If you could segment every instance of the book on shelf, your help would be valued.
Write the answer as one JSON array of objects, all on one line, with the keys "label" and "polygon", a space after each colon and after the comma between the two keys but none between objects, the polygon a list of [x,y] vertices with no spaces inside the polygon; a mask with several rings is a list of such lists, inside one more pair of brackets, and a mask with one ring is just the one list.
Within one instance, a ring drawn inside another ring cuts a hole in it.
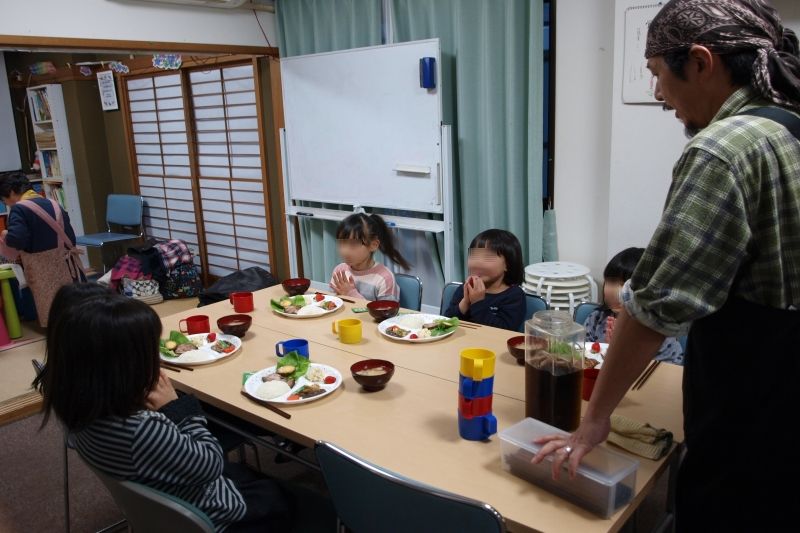
[{"label": "book on shelf", "polygon": [[48,129],[40,129],[34,133],[35,139],[37,146],[40,150],[43,149],[56,149],[55,135],[53,131]]},{"label": "book on shelf", "polygon": [[31,91],[31,102],[34,121],[39,122],[51,120],[51,113],[47,94],[45,89],[39,89]]},{"label": "book on shelf", "polygon": [[41,153],[44,176],[49,177],[61,177],[61,171],[58,153],[55,151],[42,151]]}]

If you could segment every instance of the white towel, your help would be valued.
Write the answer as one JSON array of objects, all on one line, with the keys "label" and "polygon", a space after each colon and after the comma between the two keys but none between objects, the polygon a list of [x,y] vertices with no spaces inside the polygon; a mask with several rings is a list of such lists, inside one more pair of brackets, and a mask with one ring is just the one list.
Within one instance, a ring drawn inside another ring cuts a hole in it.
[{"label": "white towel", "polygon": [[0,265],[0,269],[10,269],[14,272],[15,276],[18,281],[20,290],[26,288],[27,284],[23,269],[21,265],[12,263],[8,263]]}]

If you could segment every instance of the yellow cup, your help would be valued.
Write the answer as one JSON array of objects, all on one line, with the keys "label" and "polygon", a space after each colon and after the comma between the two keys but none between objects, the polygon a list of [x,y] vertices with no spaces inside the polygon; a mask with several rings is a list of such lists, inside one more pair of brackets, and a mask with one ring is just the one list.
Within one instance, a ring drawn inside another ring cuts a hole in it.
[{"label": "yellow cup", "polygon": [[332,332],[338,335],[340,342],[348,344],[356,344],[360,342],[362,337],[362,322],[358,319],[344,319],[332,322]]},{"label": "yellow cup", "polygon": [[494,352],[488,349],[476,348],[467,348],[460,352],[460,374],[476,381],[490,378],[494,375],[496,356]]}]

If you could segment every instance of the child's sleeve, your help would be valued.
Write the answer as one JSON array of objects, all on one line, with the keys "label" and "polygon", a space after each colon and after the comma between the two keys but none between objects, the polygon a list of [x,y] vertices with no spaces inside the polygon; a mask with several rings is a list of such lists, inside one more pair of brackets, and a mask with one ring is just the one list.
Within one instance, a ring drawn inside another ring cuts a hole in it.
[{"label": "child's sleeve", "polygon": [[605,342],[606,320],[601,310],[597,309],[588,315],[584,322],[585,332],[585,337],[587,342]]},{"label": "child's sleeve", "polygon": [[463,298],[463,294],[464,290],[463,285],[458,287],[454,293],[452,298],[444,314],[444,316],[452,318],[452,317],[456,317],[460,319],[469,319],[470,314],[468,309],[467,314],[462,314],[459,307],[459,303]]},{"label": "child's sleeve", "polygon": [[[333,283],[334,275],[340,273],[348,273],[347,263],[341,263],[335,267],[332,273],[329,285],[333,289]],[[362,295],[361,295],[355,287],[346,294],[343,294],[343,296],[348,296],[363,299],[367,299]]]},{"label": "child's sleeve", "polygon": [[387,268],[386,271],[381,274],[382,282],[377,288],[376,293],[376,300],[386,300],[399,301],[400,297],[400,291],[393,273]]},{"label": "child's sleeve", "polygon": [[[139,427],[134,437],[133,460],[138,471],[151,476],[153,481],[162,481],[184,486],[202,485],[214,481],[222,475],[224,464],[223,452],[219,443],[206,427],[206,420],[196,399],[190,396],[184,396],[173,402],[169,415],[148,417]],[[174,416],[181,419],[178,423],[170,419]]]},{"label": "child's sleeve", "polygon": [[[484,325],[516,331],[525,320],[526,306],[525,294],[519,286],[514,286],[499,297],[491,301],[487,298],[471,304],[470,309],[471,320]],[[497,308],[493,312],[492,307]]]}]

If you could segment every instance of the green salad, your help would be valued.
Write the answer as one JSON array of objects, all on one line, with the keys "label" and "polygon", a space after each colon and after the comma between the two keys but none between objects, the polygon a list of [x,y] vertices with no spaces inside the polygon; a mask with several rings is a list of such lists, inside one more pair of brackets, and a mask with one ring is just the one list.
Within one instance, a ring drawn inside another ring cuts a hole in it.
[{"label": "green salad", "polygon": [[159,344],[159,350],[162,355],[173,358],[177,357],[181,354],[175,352],[176,348],[182,345],[193,345],[192,341],[181,332],[173,330],[171,331],[168,339],[160,339]]},{"label": "green salad", "polygon": [[[285,377],[292,377],[295,381],[307,373],[309,366],[309,359],[301,355],[296,350],[288,353],[284,356],[278,359],[276,370],[277,373]],[[289,370],[291,369],[295,369],[291,372]]]},{"label": "green salad", "polygon": [[433,322],[433,327],[426,327],[430,332],[432,337],[444,335],[449,333],[455,330],[459,325],[459,320],[456,316],[451,318],[443,319],[438,319]]}]

